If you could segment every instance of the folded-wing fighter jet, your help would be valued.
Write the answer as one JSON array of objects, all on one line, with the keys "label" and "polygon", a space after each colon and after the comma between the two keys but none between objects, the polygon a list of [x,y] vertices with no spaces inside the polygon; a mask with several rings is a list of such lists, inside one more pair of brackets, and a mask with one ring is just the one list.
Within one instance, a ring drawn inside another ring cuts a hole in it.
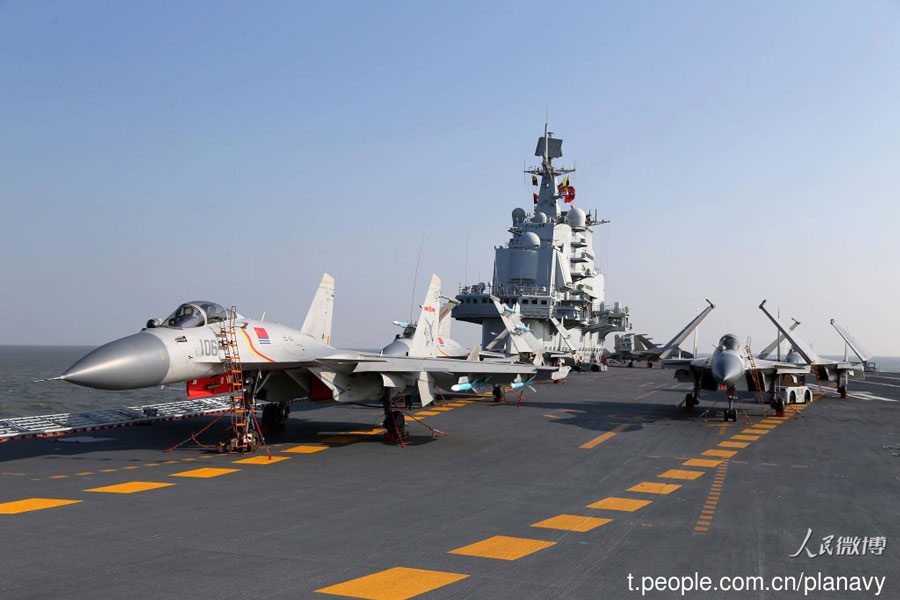
[{"label": "folded-wing fighter jet", "polygon": [[678,350],[680,345],[699,325],[716,306],[707,299],[708,306],[693,319],[664,346],[653,344],[649,339],[636,333],[632,339],[642,338],[642,344],[646,347],[638,350],[631,349],[629,350],[623,349],[612,354],[609,358],[614,359],[647,361],[648,365],[652,367],[652,361],[667,359]]},{"label": "folded-wing fighter jet", "polygon": [[96,389],[125,390],[185,382],[192,397],[225,393],[223,332],[233,325],[245,389],[252,390],[252,397],[268,400],[262,420],[272,428],[281,425],[287,417],[287,402],[297,398],[351,402],[381,400],[388,424],[403,432],[403,414],[391,409],[391,398],[407,391],[417,392],[425,406],[433,400],[435,386],[447,390],[460,383],[484,385],[525,384],[534,380],[549,380],[555,368],[518,364],[437,358],[438,313],[440,302],[440,279],[433,274],[408,356],[383,356],[371,353],[340,350],[330,345],[335,281],[325,273],[301,329],[246,318],[210,301],[184,302],[166,320],[152,320],[144,330],[95,349],[70,367],[59,379]]},{"label": "folded-wing fighter jet", "polygon": [[759,307],[791,345],[791,351],[786,355],[785,360],[796,364],[808,364],[815,372],[817,379],[836,382],[838,391],[842,399],[846,398],[849,378],[853,376],[864,377],[865,365],[870,357],[861,347],[854,338],[832,319],[831,324],[857,356],[860,361],[855,363],[848,360],[838,361],[818,356],[806,343],[795,334],[791,333],[792,329],[785,328],[783,324],[765,308],[766,300],[763,300]]},{"label": "folded-wing fighter jet", "polygon": [[693,391],[688,393],[685,398],[685,408],[691,411],[699,402],[700,389],[713,390],[723,386],[726,391],[728,406],[723,413],[723,419],[737,421],[737,414],[734,403],[737,399],[736,385],[744,377],[750,390],[756,390],[756,380],[770,396],[770,403],[778,412],[784,409],[783,400],[776,397],[776,388],[782,377],[797,377],[809,373],[809,366],[785,362],[753,358],[748,348],[741,347],[737,337],[733,334],[727,334],[721,337],[713,354],[707,358],[685,359],[668,359],[663,361],[663,367],[678,369],[674,376],[680,381],[693,383]]}]

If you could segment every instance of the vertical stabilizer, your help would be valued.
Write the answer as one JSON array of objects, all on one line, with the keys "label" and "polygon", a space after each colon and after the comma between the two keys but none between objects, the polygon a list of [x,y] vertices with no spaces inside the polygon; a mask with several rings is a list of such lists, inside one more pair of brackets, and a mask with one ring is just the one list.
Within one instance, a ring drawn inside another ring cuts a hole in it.
[{"label": "vertical stabilizer", "polygon": [[433,273],[410,346],[408,355],[412,357],[433,357],[437,355],[435,340],[438,336],[441,286],[441,279]]},{"label": "vertical stabilizer", "polygon": [[335,281],[329,274],[324,273],[306,316],[301,331],[307,335],[326,344],[331,345],[333,309],[335,290]]},{"label": "vertical stabilizer", "polygon": [[446,339],[450,338],[451,322],[452,322],[451,313],[453,308],[460,303],[458,300],[452,299],[446,299],[446,301],[440,309],[438,334],[441,338]]}]

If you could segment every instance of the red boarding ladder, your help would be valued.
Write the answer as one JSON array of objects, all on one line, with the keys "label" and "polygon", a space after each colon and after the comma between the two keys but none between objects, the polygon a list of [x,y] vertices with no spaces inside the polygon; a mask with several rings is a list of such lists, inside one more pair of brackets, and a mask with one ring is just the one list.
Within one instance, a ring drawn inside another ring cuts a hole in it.
[{"label": "red boarding ladder", "polygon": [[[748,341],[748,343],[745,349],[747,353],[748,359],[751,369],[751,378],[755,386],[758,405],[763,409],[764,417],[767,411],[764,396],[763,386],[759,375],[758,368],[752,352]],[[749,425],[749,419],[744,412],[745,420]]]}]

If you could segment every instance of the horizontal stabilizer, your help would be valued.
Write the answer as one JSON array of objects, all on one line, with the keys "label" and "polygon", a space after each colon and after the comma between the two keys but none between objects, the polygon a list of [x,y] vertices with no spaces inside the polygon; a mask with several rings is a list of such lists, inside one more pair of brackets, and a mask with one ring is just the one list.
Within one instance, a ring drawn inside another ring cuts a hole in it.
[{"label": "horizontal stabilizer", "polygon": [[787,328],[774,316],[765,308],[766,300],[763,300],[759,307],[799,354],[803,357],[806,362],[810,364],[819,364],[822,362],[818,356],[805,342],[795,335],[791,335],[791,331]]},{"label": "horizontal stabilizer", "polygon": [[716,306],[707,299],[708,306],[699,314],[661,349],[658,358],[665,359],[669,357],[675,350],[699,325]]},{"label": "horizontal stabilizer", "polygon": [[868,362],[870,356],[853,337],[851,334],[842,327],[833,319],[831,319],[830,323],[862,362],[864,363]]},{"label": "horizontal stabilizer", "polygon": [[[766,359],[784,340],[779,332],[774,340],[757,355],[757,358],[762,359]],[[792,331],[798,327],[801,323],[797,319],[792,319],[792,323],[789,328],[789,331]]]}]

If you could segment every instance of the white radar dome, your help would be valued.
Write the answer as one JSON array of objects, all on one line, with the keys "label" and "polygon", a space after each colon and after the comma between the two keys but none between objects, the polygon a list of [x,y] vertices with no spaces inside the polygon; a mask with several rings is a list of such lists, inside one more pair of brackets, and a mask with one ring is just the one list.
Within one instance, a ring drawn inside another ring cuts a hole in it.
[{"label": "white radar dome", "polygon": [[526,217],[526,213],[524,209],[520,208],[515,208],[512,212],[512,221],[514,226],[523,223]]},{"label": "white radar dome", "polygon": [[524,232],[520,237],[519,242],[520,246],[528,248],[533,247],[540,247],[540,239],[538,235],[533,232]]},{"label": "white radar dome", "polygon": [[567,214],[567,223],[574,228],[584,228],[586,224],[586,215],[585,211],[576,207],[572,207]]},{"label": "white radar dome", "polygon": [[542,212],[536,212],[532,218],[532,222],[540,224],[546,223],[549,220],[546,214]]}]

